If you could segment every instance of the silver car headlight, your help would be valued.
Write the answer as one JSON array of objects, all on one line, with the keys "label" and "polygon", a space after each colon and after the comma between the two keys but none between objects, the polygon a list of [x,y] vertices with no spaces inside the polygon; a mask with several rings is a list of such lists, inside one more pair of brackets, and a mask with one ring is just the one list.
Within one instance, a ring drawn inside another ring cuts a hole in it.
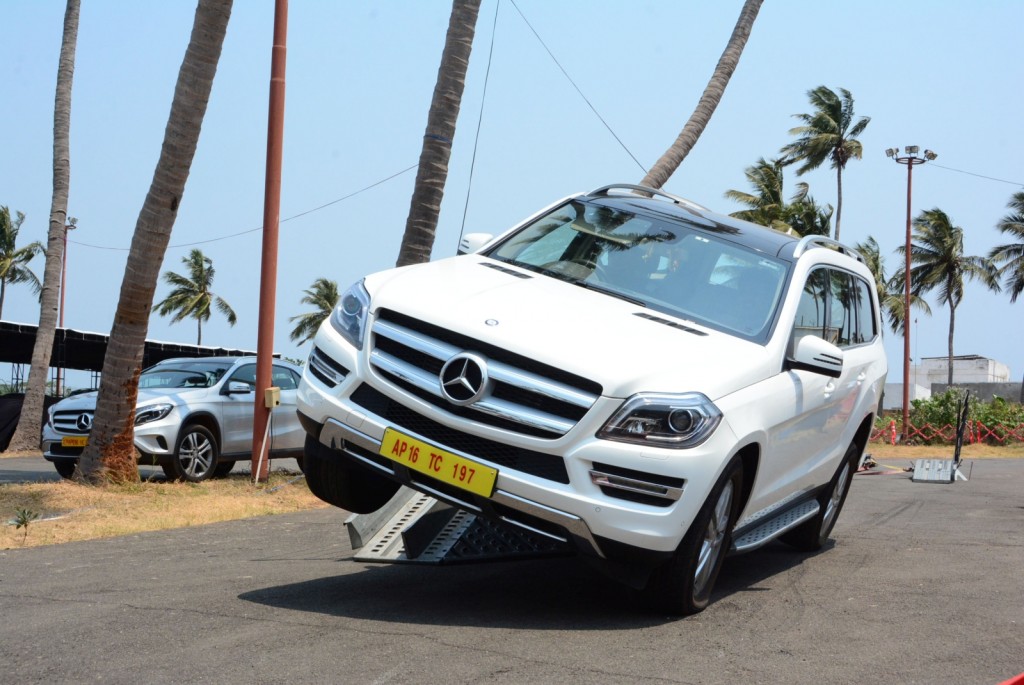
[{"label": "silver car headlight", "polygon": [[331,325],[341,336],[358,349],[362,349],[365,326],[370,304],[370,297],[364,286],[362,280],[349,288],[341,297],[330,318]]},{"label": "silver car headlight", "polygon": [[639,393],[628,399],[598,432],[597,437],[602,439],[669,448],[688,448],[697,446],[707,440],[721,422],[722,412],[702,393],[662,394]]},{"label": "silver car headlight", "polygon": [[175,406],[172,404],[164,403],[147,405],[136,408],[135,425],[138,425],[158,420],[167,416]]}]

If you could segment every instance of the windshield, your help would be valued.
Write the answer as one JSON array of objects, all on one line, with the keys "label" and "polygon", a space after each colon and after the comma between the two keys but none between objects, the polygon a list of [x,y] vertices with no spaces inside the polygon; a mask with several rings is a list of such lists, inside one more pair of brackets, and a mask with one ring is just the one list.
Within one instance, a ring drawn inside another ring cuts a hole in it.
[{"label": "windshield", "polygon": [[151,367],[142,373],[139,380],[139,389],[169,389],[192,388],[206,388],[215,385],[230,367],[231,363],[219,362],[191,361],[180,361],[169,364]]},{"label": "windshield", "polygon": [[486,256],[607,293],[652,309],[752,339],[765,338],[774,318],[789,268],[785,262],[715,236],[713,232],[675,217],[653,217],[575,200],[538,219],[490,250]]}]

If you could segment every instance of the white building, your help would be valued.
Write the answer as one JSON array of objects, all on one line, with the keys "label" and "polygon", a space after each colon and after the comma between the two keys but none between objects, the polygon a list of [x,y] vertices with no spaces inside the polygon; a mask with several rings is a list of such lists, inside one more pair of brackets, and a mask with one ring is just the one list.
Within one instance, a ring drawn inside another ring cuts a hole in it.
[{"label": "white building", "polygon": [[[977,355],[958,355],[953,357],[953,384],[986,383],[1010,383],[1010,369],[1001,362]],[[932,384],[946,384],[948,379],[948,357],[937,357],[923,358],[920,365],[910,366],[910,400],[919,399],[928,399],[931,395]],[[886,384],[883,409],[902,409],[902,382]],[[902,369],[890,369],[889,378],[897,377],[902,381]]]}]

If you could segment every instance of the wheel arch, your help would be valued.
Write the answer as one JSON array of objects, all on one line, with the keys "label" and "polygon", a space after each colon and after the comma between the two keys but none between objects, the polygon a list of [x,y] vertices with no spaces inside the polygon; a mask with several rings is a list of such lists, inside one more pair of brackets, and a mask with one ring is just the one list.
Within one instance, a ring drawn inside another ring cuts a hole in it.
[{"label": "wheel arch", "polygon": [[743,471],[742,488],[740,495],[739,510],[741,513],[745,509],[751,495],[756,478],[761,456],[761,448],[759,444],[755,443],[751,443],[741,448],[736,452],[736,456],[740,459]]},{"label": "wheel arch", "polygon": [[222,443],[219,424],[214,416],[210,413],[203,411],[192,413],[182,421],[176,441],[181,438],[183,431],[188,427],[194,425],[199,425],[210,431],[216,441],[217,450],[219,454]]}]

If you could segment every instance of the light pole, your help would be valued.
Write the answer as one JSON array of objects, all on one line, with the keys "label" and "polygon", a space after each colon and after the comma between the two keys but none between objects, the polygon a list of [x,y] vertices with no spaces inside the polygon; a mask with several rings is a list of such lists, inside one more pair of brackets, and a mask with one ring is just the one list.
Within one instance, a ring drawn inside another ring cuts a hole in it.
[{"label": "light pole", "polygon": [[905,246],[905,278],[903,332],[904,342],[903,369],[902,426],[902,442],[906,443],[909,437],[909,396],[910,374],[910,325],[911,285],[911,221],[912,173],[913,167],[935,159],[938,155],[930,150],[925,149],[923,156],[919,157],[919,146],[904,147],[904,154],[900,155],[898,148],[885,149],[886,155],[898,163],[906,166],[908,171]]},{"label": "light pole", "polygon": [[[65,227],[63,238],[62,267],[60,286],[59,317],[58,327],[64,329],[64,312],[67,260],[67,251],[68,231],[75,229],[77,226],[77,219],[73,217],[69,217]],[[58,399],[61,395],[64,370],[62,365],[58,365],[57,372],[55,392]]]}]

